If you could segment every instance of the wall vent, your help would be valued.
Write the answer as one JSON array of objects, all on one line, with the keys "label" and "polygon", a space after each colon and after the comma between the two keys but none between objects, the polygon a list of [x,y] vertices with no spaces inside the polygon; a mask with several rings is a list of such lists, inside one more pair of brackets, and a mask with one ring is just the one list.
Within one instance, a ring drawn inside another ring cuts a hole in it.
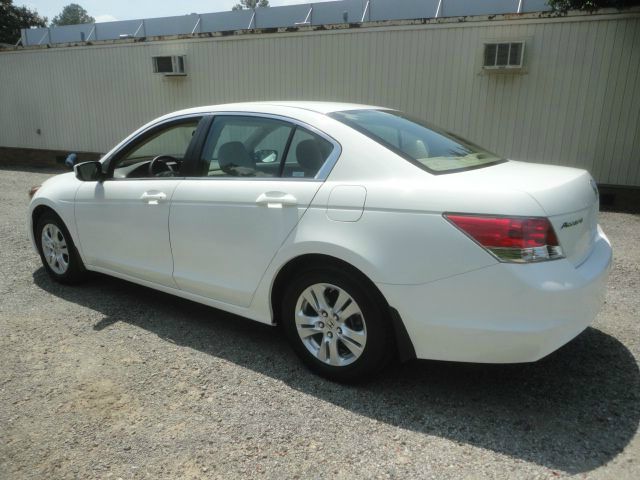
[{"label": "wall vent", "polygon": [[156,56],[152,57],[153,63],[153,72],[163,74],[166,76],[186,76],[184,55],[179,55],[177,56]]},{"label": "wall vent", "polygon": [[484,44],[483,69],[488,70],[521,70],[523,65],[525,42],[520,41],[516,42],[493,42]]}]

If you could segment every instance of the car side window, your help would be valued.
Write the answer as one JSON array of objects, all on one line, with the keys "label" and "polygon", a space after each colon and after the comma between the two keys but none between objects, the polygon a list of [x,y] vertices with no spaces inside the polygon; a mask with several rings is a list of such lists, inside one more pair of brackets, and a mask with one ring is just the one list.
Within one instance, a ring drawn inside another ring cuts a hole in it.
[{"label": "car side window", "polygon": [[294,126],[284,121],[256,116],[221,115],[215,117],[206,140],[202,153],[200,167],[200,175],[212,177],[279,177],[281,162]]},{"label": "car side window", "polygon": [[179,176],[185,155],[195,133],[200,119],[196,118],[168,125],[153,132],[149,135],[145,135],[138,141],[134,140],[116,160],[113,172],[113,178],[134,178]]},{"label": "car side window", "polygon": [[283,170],[283,177],[290,178],[314,178],[322,167],[334,148],[331,142],[328,141],[320,136],[301,127],[297,127],[288,151]]}]

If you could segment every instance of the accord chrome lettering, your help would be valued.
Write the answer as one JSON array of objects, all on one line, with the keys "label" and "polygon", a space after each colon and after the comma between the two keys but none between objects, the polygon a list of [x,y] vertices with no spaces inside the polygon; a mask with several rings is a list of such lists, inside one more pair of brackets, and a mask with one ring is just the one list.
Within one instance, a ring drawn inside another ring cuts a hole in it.
[{"label": "accord chrome lettering", "polygon": [[579,218],[579,219],[572,221],[568,222],[564,222],[561,227],[561,229],[572,227],[582,223],[583,222],[583,218]]}]

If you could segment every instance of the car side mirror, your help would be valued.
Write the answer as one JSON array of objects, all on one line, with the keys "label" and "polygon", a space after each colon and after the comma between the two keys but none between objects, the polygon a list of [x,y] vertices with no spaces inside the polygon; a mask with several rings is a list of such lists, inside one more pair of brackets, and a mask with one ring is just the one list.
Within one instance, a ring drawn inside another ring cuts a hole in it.
[{"label": "car side mirror", "polygon": [[97,161],[90,161],[77,164],[74,166],[74,170],[76,178],[81,181],[100,181],[103,179],[102,164]]},{"label": "car side mirror", "polygon": [[278,157],[278,153],[276,150],[268,149],[260,150],[255,152],[255,161],[263,163],[273,163],[277,161]]}]

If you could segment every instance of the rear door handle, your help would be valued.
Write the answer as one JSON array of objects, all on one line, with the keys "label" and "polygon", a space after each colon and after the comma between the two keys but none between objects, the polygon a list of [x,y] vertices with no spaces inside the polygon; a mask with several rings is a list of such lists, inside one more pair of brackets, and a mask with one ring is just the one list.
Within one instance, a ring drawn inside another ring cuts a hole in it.
[{"label": "rear door handle", "polygon": [[145,202],[152,205],[156,205],[163,201],[167,198],[165,193],[156,191],[148,191],[143,193],[140,199]]},{"label": "rear door handle", "polygon": [[297,206],[297,201],[296,197],[290,194],[284,192],[274,191],[262,193],[256,200],[256,204],[261,206],[265,206],[268,208],[282,208],[285,206]]}]

